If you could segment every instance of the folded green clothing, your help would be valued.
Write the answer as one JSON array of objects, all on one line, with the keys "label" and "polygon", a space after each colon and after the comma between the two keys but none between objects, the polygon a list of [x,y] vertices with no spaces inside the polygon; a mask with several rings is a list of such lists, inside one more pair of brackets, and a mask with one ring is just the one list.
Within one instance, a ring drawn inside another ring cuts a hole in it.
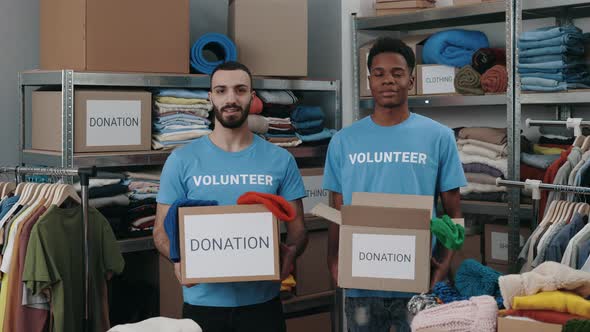
[{"label": "folded green clothing", "polygon": [[441,218],[433,218],[431,221],[431,231],[436,237],[439,242],[445,247],[452,250],[457,250],[461,249],[464,241],[465,235],[465,231],[464,227],[453,222],[451,218],[447,215],[445,215]]},{"label": "folded green clothing", "polygon": [[483,95],[484,93],[481,84],[481,76],[474,68],[469,65],[466,65],[459,70],[456,74],[455,78],[454,83],[455,88],[458,93],[466,95]]}]

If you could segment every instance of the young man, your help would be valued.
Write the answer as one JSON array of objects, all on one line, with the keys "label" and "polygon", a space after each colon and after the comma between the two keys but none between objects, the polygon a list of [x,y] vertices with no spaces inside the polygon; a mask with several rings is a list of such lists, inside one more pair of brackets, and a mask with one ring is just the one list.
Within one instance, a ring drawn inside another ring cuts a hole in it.
[{"label": "young man", "polygon": [[[211,89],[209,97],[214,107],[215,117],[215,128],[211,134],[174,151],[167,160],[161,176],[154,239],[159,252],[169,258],[169,241],[162,224],[170,206],[178,199],[187,198],[197,200],[216,200],[221,205],[235,205],[239,196],[249,191],[263,192],[282,196],[297,210],[297,219],[286,224],[288,233],[285,245],[281,245],[281,278],[286,278],[297,255],[301,254],[307,244],[307,237],[303,222],[303,209],[301,200],[306,194],[298,168],[292,155],[284,149],[275,146],[252,134],[246,121],[253,96],[252,79],[249,69],[240,63],[229,62],[218,66],[211,75]],[[183,288],[184,307],[183,316],[194,320],[207,332],[286,331],[282,310],[282,304],[279,298],[280,282],[263,282],[206,283]],[[240,183],[206,183],[195,179],[206,175],[217,177],[239,175]],[[261,177],[272,180],[262,182],[254,181]],[[179,277],[179,263],[174,267]],[[259,176],[240,176],[254,174]]]},{"label": "young man", "polygon": [[[379,38],[370,51],[368,61],[370,88],[376,105],[371,115],[342,130],[334,136],[329,146],[324,175],[324,188],[332,192],[336,209],[351,204],[352,192],[374,192],[432,196],[434,202],[440,193],[445,213],[454,218],[461,216],[459,190],[466,182],[452,130],[428,118],[409,112],[408,103],[408,91],[412,89],[414,82],[412,73],[415,65],[415,57],[412,50],[400,40],[388,38]],[[346,291],[345,309],[349,331],[386,332],[394,325],[397,332],[410,331],[406,307],[407,301],[412,294],[350,289]],[[432,260],[433,271],[431,278],[431,284],[446,279],[453,252],[437,247],[436,259]],[[329,232],[328,264],[335,283],[337,279],[338,265],[339,227],[331,223]]]}]

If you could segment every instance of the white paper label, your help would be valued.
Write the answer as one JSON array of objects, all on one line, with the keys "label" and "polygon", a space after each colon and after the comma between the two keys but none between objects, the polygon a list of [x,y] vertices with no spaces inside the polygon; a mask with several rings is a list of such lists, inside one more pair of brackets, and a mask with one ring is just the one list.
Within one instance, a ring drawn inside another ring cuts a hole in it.
[{"label": "white paper label", "polygon": [[381,278],[396,279],[406,279],[411,280],[415,279],[416,237],[407,235],[358,234],[352,234],[352,277],[359,277]]},{"label": "white paper label", "polygon": [[86,104],[87,109],[86,128],[86,142],[87,146],[114,146],[137,145],[141,144],[141,100],[88,100]]},{"label": "white paper label", "polygon": [[185,250],[186,278],[240,277],[245,276],[274,276],[274,259],[273,218],[272,213],[268,212],[258,213],[195,215],[186,216],[184,227]]},{"label": "white paper label", "polygon": [[439,65],[434,66],[422,66],[422,94],[433,94],[454,93],[455,91],[454,85],[455,71],[454,67]]},{"label": "white paper label", "polygon": [[[497,260],[508,261],[508,233],[500,232],[491,232],[491,258]],[[520,247],[524,246],[525,239],[521,234],[520,237]]]},{"label": "white paper label", "polygon": [[311,212],[311,211],[317,204],[322,203],[329,205],[329,191],[322,189],[323,183],[323,178],[322,174],[317,176],[303,176],[303,180],[306,191],[307,197],[303,199],[304,211],[306,214]]}]

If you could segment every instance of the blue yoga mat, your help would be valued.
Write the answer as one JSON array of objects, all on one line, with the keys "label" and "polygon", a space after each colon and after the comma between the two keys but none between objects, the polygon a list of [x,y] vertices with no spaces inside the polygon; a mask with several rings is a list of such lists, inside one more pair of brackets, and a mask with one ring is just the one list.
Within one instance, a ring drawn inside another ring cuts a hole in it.
[{"label": "blue yoga mat", "polygon": [[[231,39],[230,39],[225,35],[217,33],[207,33],[197,40],[192,47],[190,56],[191,67],[200,73],[211,74],[216,67],[224,62],[233,61],[237,61],[237,50],[236,46]],[[213,53],[220,60],[214,61],[209,61],[204,57],[203,50],[207,50]]]}]

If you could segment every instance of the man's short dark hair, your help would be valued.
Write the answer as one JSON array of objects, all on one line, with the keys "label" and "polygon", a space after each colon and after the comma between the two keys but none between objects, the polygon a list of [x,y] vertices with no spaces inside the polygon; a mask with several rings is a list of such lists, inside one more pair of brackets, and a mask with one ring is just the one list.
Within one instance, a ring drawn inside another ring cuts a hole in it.
[{"label": "man's short dark hair", "polygon": [[215,73],[220,70],[227,71],[241,70],[247,73],[250,79],[251,87],[253,82],[252,75],[248,67],[247,68],[244,64],[234,61],[229,61],[221,64],[216,67],[213,71],[210,76],[210,87],[212,84],[212,79]]},{"label": "man's short dark hair", "polygon": [[384,53],[396,53],[402,55],[405,59],[410,70],[410,74],[412,72],[415,66],[416,61],[414,53],[412,49],[401,40],[389,37],[382,37],[378,38],[370,50],[368,58],[367,65],[370,72],[373,61],[373,58],[379,54]]}]

